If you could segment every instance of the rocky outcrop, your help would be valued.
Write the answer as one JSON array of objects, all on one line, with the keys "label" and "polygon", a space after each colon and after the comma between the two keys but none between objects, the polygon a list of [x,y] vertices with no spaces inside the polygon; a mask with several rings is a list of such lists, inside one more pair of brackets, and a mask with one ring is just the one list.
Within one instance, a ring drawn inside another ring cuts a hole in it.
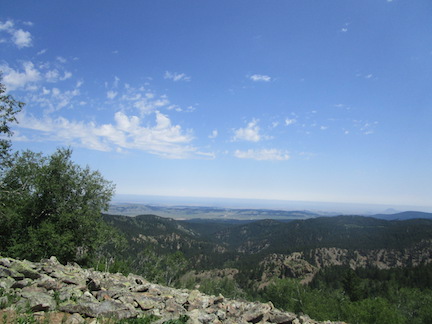
[{"label": "rocky outcrop", "polygon": [[16,314],[23,310],[27,310],[46,317],[50,314],[50,322],[55,322],[53,318],[59,318],[58,323],[79,323],[92,322],[96,318],[126,319],[153,315],[158,318],[154,323],[160,323],[183,316],[188,316],[188,323],[194,324],[203,323],[276,323],[282,324],[321,323],[304,316],[298,316],[292,313],[284,312],[274,308],[271,302],[267,303],[248,302],[227,299],[222,296],[211,296],[203,294],[196,290],[180,290],[150,283],[140,276],[105,273],[83,268],[76,264],[61,265],[54,256],[38,263],[8,258],[0,258],[0,310],[7,319],[10,313]]},{"label": "rocky outcrop", "polygon": [[263,269],[261,280],[264,286],[270,280],[275,277],[282,278],[302,278],[304,283],[310,281],[319,269],[332,266],[348,266],[352,269],[370,267],[375,267],[379,269],[388,269],[398,267],[417,266],[424,263],[428,263],[432,262],[432,241],[423,241],[412,247],[399,250],[393,249],[359,250],[351,250],[332,247],[333,248],[319,248],[309,250],[306,254],[302,252],[296,252],[289,254],[268,254],[260,264]]}]

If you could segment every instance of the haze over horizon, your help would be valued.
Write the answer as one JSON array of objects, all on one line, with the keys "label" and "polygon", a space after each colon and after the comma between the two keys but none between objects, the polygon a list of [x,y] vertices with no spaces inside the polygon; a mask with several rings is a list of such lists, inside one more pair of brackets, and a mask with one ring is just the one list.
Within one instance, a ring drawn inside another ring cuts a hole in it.
[{"label": "haze over horizon", "polygon": [[171,196],[139,195],[133,195],[122,194],[115,195],[112,201],[112,205],[122,205],[124,204],[169,207],[191,207],[241,209],[262,209],[292,211],[308,211],[325,215],[339,215],[343,214],[348,215],[362,215],[366,216],[376,214],[394,214],[402,212],[413,211],[428,213],[432,213],[432,207],[423,206],[397,205],[354,203],[327,202],[313,201],[294,201],[282,200],[260,199],[241,199],[217,197],[193,197]]},{"label": "haze over horizon", "polygon": [[432,124],[432,2],[400,0],[268,1],[250,0],[192,1],[81,1],[67,2],[50,0],[39,2],[16,0],[0,2],[0,70],[9,93],[26,104],[14,129],[13,148],[19,150],[29,149],[50,154],[63,145],[72,147],[74,161],[100,171],[104,177],[117,184],[117,194],[177,197],[214,197],[218,198],[370,205],[417,207],[420,211],[432,211]]}]

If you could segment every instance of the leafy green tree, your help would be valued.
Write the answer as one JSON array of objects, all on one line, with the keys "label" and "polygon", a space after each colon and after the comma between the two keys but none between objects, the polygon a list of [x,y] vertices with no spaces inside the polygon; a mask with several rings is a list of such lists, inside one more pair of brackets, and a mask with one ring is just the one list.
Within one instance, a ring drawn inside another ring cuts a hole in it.
[{"label": "leafy green tree", "polygon": [[13,133],[10,127],[10,123],[17,123],[16,114],[21,110],[24,105],[25,104],[16,100],[10,95],[6,94],[6,89],[5,85],[1,83],[2,75],[0,71],[0,137],[0,170],[7,166],[9,159],[10,154],[11,142],[9,138],[13,135]]},{"label": "leafy green tree", "polygon": [[92,255],[100,243],[104,233],[109,229],[102,220],[101,212],[107,208],[114,191],[114,184],[104,179],[98,171],[92,171],[87,167],[83,168],[71,161],[72,150],[68,149],[58,149],[55,153],[48,157],[29,151],[15,154],[10,167],[8,167],[2,179],[3,189],[0,193],[0,202],[4,208],[4,212],[0,214],[2,226],[1,232],[2,238],[0,249],[13,257],[19,257],[34,260],[55,255],[62,261],[75,261],[83,263]]}]

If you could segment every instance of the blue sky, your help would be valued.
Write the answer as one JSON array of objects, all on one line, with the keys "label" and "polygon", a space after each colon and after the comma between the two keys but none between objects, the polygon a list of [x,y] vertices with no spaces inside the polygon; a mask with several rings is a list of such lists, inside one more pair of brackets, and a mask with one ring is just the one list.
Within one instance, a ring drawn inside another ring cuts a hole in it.
[{"label": "blue sky", "polygon": [[132,1],[29,1],[15,0],[0,2],[0,69],[9,92],[27,104],[20,116],[13,140],[14,148],[53,153],[57,147],[70,146],[74,151],[73,159],[78,163],[98,170],[117,185],[117,193],[122,194],[271,199],[417,206],[432,211],[432,18],[432,2],[428,0],[343,0],[321,1],[304,0]]}]

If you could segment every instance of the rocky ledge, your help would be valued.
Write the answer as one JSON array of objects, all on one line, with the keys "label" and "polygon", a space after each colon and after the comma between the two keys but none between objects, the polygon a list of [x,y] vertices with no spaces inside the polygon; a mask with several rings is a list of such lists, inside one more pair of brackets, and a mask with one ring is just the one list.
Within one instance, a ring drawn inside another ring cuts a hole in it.
[{"label": "rocky ledge", "polygon": [[301,316],[274,308],[271,302],[267,303],[249,302],[233,300],[220,296],[208,296],[196,290],[175,289],[151,283],[139,276],[131,274],[127,276],[119,274],[105,273],[83,268],[76,264],[61,265],[54,256],[37,263],[9,258],[0,258],[0,314],[5,322],[12,322],[21,311],[32,312],[41,318],[51,318],[50,322],[55,322],[53,318],[60,318],[59,323],[97,323],[106,319],[113,321],[131,318],[150,317],[155,318],[155,323],[163,323],[172,319],[187,318],[187,323],[277,323],[282,324],[333,323],[315,321],[306,316]]}]

